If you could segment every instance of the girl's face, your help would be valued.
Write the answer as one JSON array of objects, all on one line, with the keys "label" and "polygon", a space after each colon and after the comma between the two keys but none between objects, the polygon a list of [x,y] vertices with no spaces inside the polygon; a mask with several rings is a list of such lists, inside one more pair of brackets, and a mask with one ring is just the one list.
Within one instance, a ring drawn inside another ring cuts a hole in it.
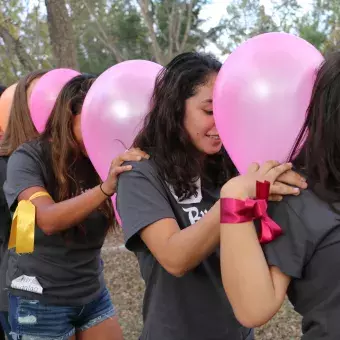
[{"label": "girl's face", "polygon": [[78,144],[81,149],[82,153],[87,156],[87,154],[83,140],[83,138],[81,130],[81,115],[80,113],[73,116],[73,133],[76,140]]},{"label": "girl's face", "polygon": [[217,75],[215,74],[210,75],[207,83],[197,88],[195,95],[186,100],[186,104],[184,120],[184,127],[189,135],[194,146],[202,153],[208,155],[212,155],[218,153],[222,147],[222,143],[216,128],[213,113],[213,104],[212,100],[213,96],[213,90]]}]

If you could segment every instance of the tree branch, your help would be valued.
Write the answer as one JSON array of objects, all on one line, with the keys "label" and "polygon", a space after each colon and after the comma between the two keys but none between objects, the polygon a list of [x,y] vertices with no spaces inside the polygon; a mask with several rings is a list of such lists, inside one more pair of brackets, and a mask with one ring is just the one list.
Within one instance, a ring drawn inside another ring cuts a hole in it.
[{"label": "tree branch", "polygon": [[174,43],[174,36],[175,32],[174,17],[175,7],[175,3],[174,1],[172,2],[171,11],[169,11],[169,16],[168,33],[169,45],[168,54],[172,56],[173,55]]},{"label": "tree branch", "polygon": [[96,16],[92,11],[86,0],[83,0],[83,3],[90,15],[94,20],[100,33],[103,36],[98,35],[99,40],[113,53],[118,63],[124,61],[124,57],[121,54],[118,49],[106,33],[104,29],[98,20]]},{"label": "tree branch", "polygon": [[149,0],[137,0],[138,3],[140,7],[143,18],[147,26],[148,31],[151,39],[151,43],[154,55],[155,55],[156,61],[160,64],[164,65],[164,58],[161,52],[161,51],[153,25],[153,21],[151,17],[150,18],[149,5]]},{"label": "tree branch", "polygon": [[189,35],[191,29],[192,19],[192,11],[195,0],[191,0],[188,5],[187,14],[187,20],[186,27],[182,42],[180,48],[180,49],[178,52],[182,53],[184,51]]},{"label": "tree branch", "polygon": [[177,24],[176,31],[176,35],[175,39],[176,45],[176,50],[179,51],[180,51],[181,47],[180,40],[180,36],[182,25],[182,21],[183,11],[186,9],[182,7],[184,6],[185,8],[185,4],[183,2],[182,6],[178,6],[178,10],[176,24]]}]

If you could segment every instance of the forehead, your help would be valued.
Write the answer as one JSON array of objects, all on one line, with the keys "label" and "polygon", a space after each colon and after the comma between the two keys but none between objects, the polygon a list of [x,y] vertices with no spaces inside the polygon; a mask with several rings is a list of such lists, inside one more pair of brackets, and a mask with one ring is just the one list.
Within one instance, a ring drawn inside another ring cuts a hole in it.
[{"label": "forehead", "polygon": [[195,96],[198,100],[205,101],[212,101],[213,91],[216,79],[216,75],[211,75],[206,83],[201,85],[196,89],[196,93]]}]

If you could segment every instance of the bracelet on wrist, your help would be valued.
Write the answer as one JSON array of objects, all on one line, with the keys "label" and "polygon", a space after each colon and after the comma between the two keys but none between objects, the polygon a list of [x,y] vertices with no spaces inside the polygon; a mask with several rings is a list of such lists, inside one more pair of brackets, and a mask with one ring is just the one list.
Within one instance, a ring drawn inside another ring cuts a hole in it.
[{"label": "bracelet on wrist", "polygon": [[100,189],[104,195],[108,197],[112,197],[114,194],[114,192],[111,194],[106,193],[103,189],[102,187],[103,183],[101,183],[99,187],[100,187]]}]

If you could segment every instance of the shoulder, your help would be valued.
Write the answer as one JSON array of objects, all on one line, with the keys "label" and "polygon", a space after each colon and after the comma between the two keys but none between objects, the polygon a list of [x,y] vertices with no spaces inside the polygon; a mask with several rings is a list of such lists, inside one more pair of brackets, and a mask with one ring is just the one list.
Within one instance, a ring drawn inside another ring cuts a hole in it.
[{"label": "shoulder", "polygon": [[12,154],[9,158],[8,163],[9,168],[13,163],[15,163],[25,161],[28,159],[37,161],[43,159],[44,151],[43,142],[39,140],[35,140],[33,141],[27,142],[19,146]]},{"label": "shoulder", "polygon": [[136,177],[136,175],[147,178],[147,179],[152,180],[162,181],[159,175],[158,169],[154,161],[149,159],[150,160],[144,160],[137,162],[125,162],[124,165],[130,165],[132,166],[132,170],[124,173],[120,175],[120,178],[127,178]]},{"label": "shoulder", "polygon": [[293,229],[296,223],[302,226],[316,237],[320,236],[338,225],[339,214],[332,210],[329,204],[321,199],[311,190],[307,189],[308,190],[303,190],[299,196],[286,196],[282,202],[270,204],[269,207],[269,215],[275,220],[286,221],[282,227],[289,226],[290,224]]}]

